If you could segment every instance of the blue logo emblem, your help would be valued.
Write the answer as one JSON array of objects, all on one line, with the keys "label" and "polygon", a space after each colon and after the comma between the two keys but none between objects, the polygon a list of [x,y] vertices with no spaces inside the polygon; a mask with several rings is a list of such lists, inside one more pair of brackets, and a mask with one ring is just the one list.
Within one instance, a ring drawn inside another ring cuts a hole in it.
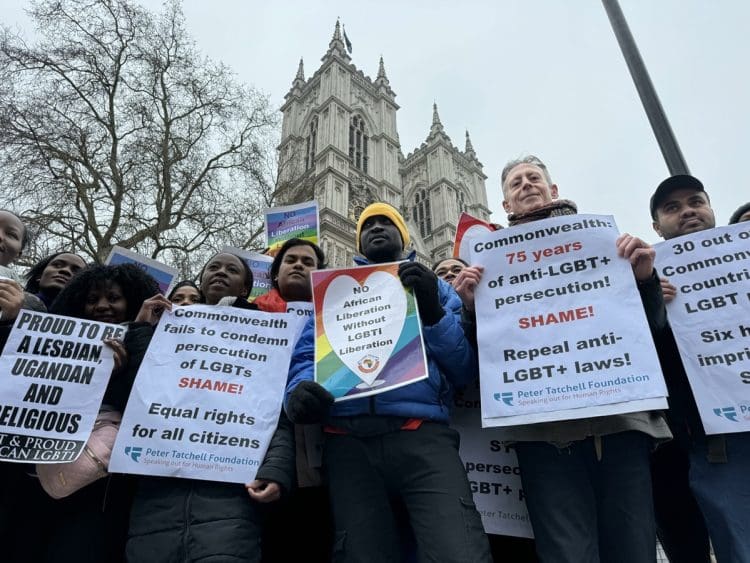
[{"label": "blue logo emblem", "polygon": [[731,407],[717,408],[713,409],[714,414],[720,417],[724,417],[733,422],[738,422],[737,417],[737,413],[735,408],[730,406]]},{"label": "blue logo emblem", "polygon": [[139,458],[142,453],[142,447],[134,447],[126,446],[125,449],[125,454],[129,456],[137,463],[139,462]]},{"label": "blue logo emblem", "polygon": [[513,406],[513,392],[504,392],[502,393],[495,393],[493,398],[497,401],[501,401],[509,406]]}]

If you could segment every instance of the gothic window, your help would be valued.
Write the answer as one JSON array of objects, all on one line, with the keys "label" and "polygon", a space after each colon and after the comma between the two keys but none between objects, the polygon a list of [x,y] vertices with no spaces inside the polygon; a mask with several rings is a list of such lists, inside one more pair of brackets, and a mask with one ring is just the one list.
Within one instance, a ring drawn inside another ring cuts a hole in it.
[{"label": "gothic window", "polygon": [[431,220],[431,212],[429,196],[425,190],[418,190],[415,196],[415,204],[412,213],[413,219],[418,226],[422,239],[431,234],[432,225]]},{"label": "gothic window", "polygon": [[349,156],[354,166],[366,173],[368,172],[368,136],[366,135],[364,119],[360,116],[356,115],[351,120],[349,132]]},{"label": "gothic window", "polygon": [[314,162],[316,151],[317,140],[318,118],[316,115],[310,123],[307,140],[306,153],[306,170],[314,166]]}]

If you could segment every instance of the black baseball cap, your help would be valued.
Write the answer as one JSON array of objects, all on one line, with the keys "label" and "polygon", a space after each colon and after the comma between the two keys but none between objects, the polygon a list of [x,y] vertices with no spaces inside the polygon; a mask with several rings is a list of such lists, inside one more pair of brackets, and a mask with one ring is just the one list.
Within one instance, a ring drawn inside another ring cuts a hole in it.
[{"label": "black baseball cap", "polygon": [[704,187],[701,181],[691,175],[683,174],[672,176],[661,182],[650,199],[650,211],[652,219],[656,220],[656,211],[659,206],[666,198],[669,194],[678,189],[692,189],[705,193]]}]

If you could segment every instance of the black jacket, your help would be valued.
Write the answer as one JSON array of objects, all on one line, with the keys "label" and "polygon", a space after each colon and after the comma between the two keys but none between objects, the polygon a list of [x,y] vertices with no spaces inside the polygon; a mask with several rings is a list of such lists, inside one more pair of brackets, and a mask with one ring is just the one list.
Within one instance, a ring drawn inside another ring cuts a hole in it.
[{"label": "black jacket", "polygon": [[[135,500],[132,508],[126,558],[131,562],[244,561],[260,561],[260,535],[264,506],[251,500],[243,485],[219,482],[157,477],[141,477],[139,481]],[[256,478],[273,481],[280,485],[283,493],[288,493],[293,486],[296,474],[294,428],[282,410],[277,427]],[[124,373],[119,390],[133,384],[128,373]],[[134,330],[129,335],[134,342],[142,342],[143,334]],[[151,327],[148,341],[154,332]]]},{"label": "black jacket", "polygon": [[675,439],[683,448],[688,449],[692,441],[705,439],[705,433],[693,393],[688,380],[671,328],[668,324],[661,330],[653,333],[656,347],[669,395],[668,399],[669,409],[666,413],[668,422]]}]

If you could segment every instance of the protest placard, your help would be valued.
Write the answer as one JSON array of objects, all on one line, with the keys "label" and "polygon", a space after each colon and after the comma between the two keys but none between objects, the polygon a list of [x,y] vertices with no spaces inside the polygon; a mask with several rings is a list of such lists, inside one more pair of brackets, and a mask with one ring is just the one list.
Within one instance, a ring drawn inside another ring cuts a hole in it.
[{"label": "protest placard", "polygon": [[373,395],[427,378],[428,373],[416,301],[411,290],[405,290],[398,276],[398,262],[368,266],[311,272],[315,313],[315,380],[326,388],[338,401]]},{"label": "protest placard", "polygon": [[233,247],[225,246],[222,250],[222,252],[233,254],[243,259],[250,269],[253,276],[253,286],[247,301],[251,302],[256,298],[270,291],[272,287],[272,283],[270,277],[270,271],[273,260],[273,257],[246,250]]},{"label": "protest placard", "polygon": [[56,463],[73,461],[80,455],[93,428],[114,365],[112,349],[101,341],[106,338],[123,339],[126,329],[122,326],[23,310],[16,320],[0,359],[0,460],[29,463]]},{"label": "protest placard", "polygon": [[471,239],[476,235],[497,230],[495,226],[487,222],[481,220],[467,213],[463,212],[460,216],[457,225],[452,257],[458,257],[468,262],[471,256],[470,245]]},{"label": "protest placard", "polygon": [[302,319],[292,315],[203,305],[176,308],[163,314],[137,375],[112,454],[109,470],[116,472],[167,476],[241,483],[252,482],[262,461],[278,422],[295,333]]},{"label": "protest placard", "polygon": [[534,537],[526,505],[517,457],[513,448],[503,444],[502,430],[491,428],[481,428],[481,420],[479,388],[475,385],[455,394],[450,426],[461,434],[459,453],[466,470],[476,507],[481,517],[486,533],[529,538]]},{"label": "protest placard", "polygon": [[305,318],[305,319],[313,315],[313,302],[295,301],[287,302],[287,307],[286,312]]},{"label": "protest placard", "polygon": [[313,303],[311,302],[293,301],[295,302],[287,302],[286,312],[305,320],[299,324],[299,329],[295,336],[295,340],[297,340],[303,331],[306,321],[314,315]]},{"label": "protest placard", "polygon": [[703,424],[706,434],[745,432],[750,430],[750,268],[750,222],[707,230],[675,238],[656,245],[658,274],[677,287],[677,296],[667,306],[668,317]]},{"label": "protest placard", "polygon": [[476,303],[480,365],[483,426],[507,426],[665,408],[666,389],[630,263],[616,254],[617,229],[612,216],[574,215],[543,220],[475,237],[472,242],[472,263],[484,265],[485,271],[476,293]]},{"label": "protest placard", "polygon": [[153,259],[144,256],[119,246],[114,246],[104,264],[115,266],[121,264],[134,264],[141,268],[156,280],[160,291],[163,295],[167,295],[177,280],[178,270]]},{"label": "protest placard", "polygon": [[318,245],[319,237],[319,214],[317,201],[310,201],[292,205],[272,208],[265,210],[265,228],[267,240],[268,252],[272,257],[276,254],[285,241],[294,238],[304,239]]}]

